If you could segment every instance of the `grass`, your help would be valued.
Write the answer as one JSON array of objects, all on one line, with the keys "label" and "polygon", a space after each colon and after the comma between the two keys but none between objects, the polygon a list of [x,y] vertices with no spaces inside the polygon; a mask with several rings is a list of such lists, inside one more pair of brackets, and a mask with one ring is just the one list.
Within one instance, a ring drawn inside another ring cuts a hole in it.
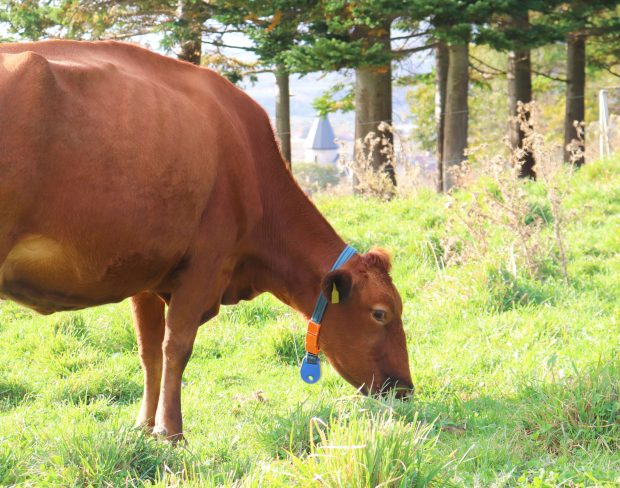
[{"label": "grass", "polygon": [[[344,197],[319,197],[318,205],[341,234],[361,251],[379,244],[393,251],[394,277],[405,302],[404,318],[416,395],[412,402],[361,398],[329,366],[320,385],[308,386],[299,379],[297,365],[303,346],[303,324],[296,314],[267,295],[224,311],[202,329],[184,378],[183,405],[189,445],[175,449],[131,429],[139,404],[142,381],[127,303],[43,317],[9,302],[0,303],[0,485],[53,486],[468,486],[618,486],[620,479],[620,159],[589,164],[574,177],[564,204],[569,217],[566,229],[569,283],[550,267],[538,279],[506,273],[500,256],[491,248],[486,257],[443,268],[438,257],[449,211],[444,197],[425,191],[387,203]],[[529,190],[534,201],[540,201],[540,189],[535,183]]]}]

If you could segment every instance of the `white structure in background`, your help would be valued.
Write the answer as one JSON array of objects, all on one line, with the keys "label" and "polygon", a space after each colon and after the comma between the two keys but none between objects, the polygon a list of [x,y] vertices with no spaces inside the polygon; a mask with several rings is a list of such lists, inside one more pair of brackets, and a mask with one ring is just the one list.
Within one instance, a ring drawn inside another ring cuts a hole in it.
[{"label": "white structure in background", "polygon": [[599,138],[600,157],[610,156],[611,152],[609,137],[610,135],[608,103],[607,98],[607,90],[600,90],[599,93]]},{"label": "white structure in background", "polygon": [[324,116],[317,116],[314,120],[305,142],[305,161],[325,165],[334,165],[338,159],[338,152],[339,146],[336,144],[334,132],[328,118],[325,114]]}]

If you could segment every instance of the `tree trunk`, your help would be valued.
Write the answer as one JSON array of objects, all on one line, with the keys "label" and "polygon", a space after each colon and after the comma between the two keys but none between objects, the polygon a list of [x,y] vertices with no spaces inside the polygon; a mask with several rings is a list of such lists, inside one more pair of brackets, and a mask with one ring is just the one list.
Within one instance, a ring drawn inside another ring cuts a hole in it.
[{"label": "tree trunk", "polygon": [[443,188],[446,192],[453,187],[456,181],[454,170],[466,159],[465,152],[467,148],[468,124],[468,117],[469,51],[467,42],[462,44],[453,44],[449,46],[449,62],[447,80],[443,148]]},{"label": "tree trunk", "polygon": [[289,72],[281,65],[277,65],[275,73],[277,88],[275,113],[276,115],[276,132],[282,154],[290,170],[291,167],[291,137],[290,114]]},{"label": "tree trunk", "polygon": [[[396,184],[395,171],[388,154],[383,150],[387,144],[393,146],[393,134],[391,130],[392,120],[392,78],[391,63],[381,66],[365,66],[356,68],[355,101],[355,137],[356,145],[372,132],[383,141],[374,147],[364,147],[360,153],[356,147],[355,158],[365,158],[369,160],[372,167],[376,171],[385,171],[395,186]],[[390,51],[390,25],[388,22],[381,31],[380,37],[374,40],[375,43],[382,43],[386,52]],[[390,126],[390,130],[380,129],[383,124]]]},{"label": "tree trunk", "polygon": [[185,41],[181,44],[180,49],[177,55],[180,60],[186,61],[196,65],[201,65],[201,40],[191,40],[189,41]]},{"label": "tree trunk", "polygon": [[180,46],[176,56],[181,60],[197,65],[201,65],[202,35],[202,24],[200,12],[198,12],[199,3],[189,3],[184,0],[179,0],[177,4],[177,16],[181,25],[179,40]]},{"label": "tree trunk", "polygon": [[[566,106],[564,128],[564,161],[579,166],[585,164],[585,132],[580,136],[574,125],[575,120],[580,123],[584,121],[585,117],[585,96],[586,36],[582,34],[573,34],[568,36],[567,41],[567,79]],[[571,157],[571,151],[566,147],[574,140],[579,140],[578,146],[580,154]]]},{"label": "tree trunk", "polygon": [[[525,133],[522,127],[522,123],[526,123],[531,128],[529,109],[523,111],[521,117],[518,109],[519,103],[528,104],[532,101],[531,59],[530,50],[509,51],[508,60],[508,84],[510,123],[510,139],[512,150],[516,151],[523,148]],[[519,177],[535,179],[536,175],[534,168],[535,163],[534,154],[527,149],[515,163],[519,165]],[[527,30],[529,26],[528,12],[524,11],[521,15],[514,14],[512,21],[516,27]],[[520,115],[520,120],[516,120]]]},{"label": "tree trunk", "polygon": [[436,84],[435,107],[436,130],[437,138],[437,150],[436,154],[437,164],[437,192],[443,192],[443,162],[444,150],[443,146],[444,138],[445,111],[446,99],[447,81],[449,61],[449,53],[447,44],[443,42],[439,42],[435,50],[436,64]]},{"label": "tree trunk", "polygon": [[391,66],[384,67],[365,67],[356,69],[355,104],[355,142],[364,141],[367,135],[372,131],[382,141],[373,147],[369,147],[366,143],[360,152],[356,151],[356,157],[367,158],[373,168],[377,171],[385,171],[395,185],[396,183],[394,167],[383,150],[386,145],[393,145],[393,133],[388,129],[381,130],[382,123],[392,126],[392,103]]}]

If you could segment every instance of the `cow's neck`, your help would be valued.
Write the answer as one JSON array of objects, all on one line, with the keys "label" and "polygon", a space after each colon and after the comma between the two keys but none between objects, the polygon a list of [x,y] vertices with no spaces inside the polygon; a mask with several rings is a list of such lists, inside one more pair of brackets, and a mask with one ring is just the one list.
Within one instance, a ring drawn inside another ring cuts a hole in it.
[{"label": "cow's neck", "polygon": [[345,247],[344,242],[292,179],[287,172],[271,183],[276,186],[265,198],[263,225],[261,231],[261,239],[260,260],[263,264],[264,272],[255,277],[259,289],[270,292],[284,302],[308,317],[312,314],[320,288],[321,281]]}]

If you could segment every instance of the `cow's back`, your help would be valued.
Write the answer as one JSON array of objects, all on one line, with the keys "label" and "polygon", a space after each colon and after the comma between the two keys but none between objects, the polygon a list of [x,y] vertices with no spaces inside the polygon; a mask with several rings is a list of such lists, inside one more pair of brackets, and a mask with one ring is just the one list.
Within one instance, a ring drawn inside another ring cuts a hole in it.
[{"label": "cow's back", "polygon": [[248,141],[247,112],[257,111],[253,102],[216,73],[172,60],[137,47],[118,43],[54,42],[0,45],[0,275],[0,293],[33,306],[37,287],[47,290],[44,300],[52,310],[55,303],[66,302],[61,308],[71,308],[120,299],[146,288],[157,286],[186,254],[197,234],[208,232],[209,216],[227,213],[239,217],[212,239],[212,246],[231,245],[254,225],[260,213],[260,202],[255,184],[255,149]]}]

